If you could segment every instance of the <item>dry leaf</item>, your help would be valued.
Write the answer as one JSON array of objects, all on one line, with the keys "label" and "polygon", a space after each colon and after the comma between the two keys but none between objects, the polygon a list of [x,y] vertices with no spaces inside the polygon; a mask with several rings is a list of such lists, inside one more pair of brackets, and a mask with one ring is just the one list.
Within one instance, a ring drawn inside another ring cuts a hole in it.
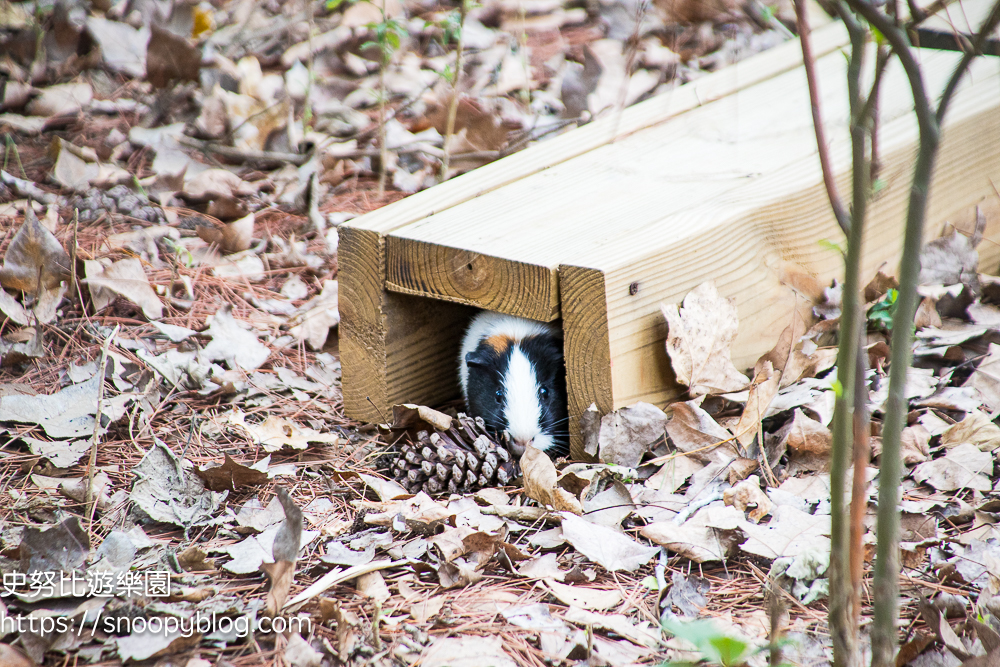
[{"label": "dry leaf", "polygon": [[988,354],[980,362],[966,382],[964,386],[976,389],[982,397],[983,402],[992,414],[1000,410],[1000,345],[989,343]]},{"label": "dry leaf", "polygon": [[790,466],[795,465],[795,470],[818,471],[824,471],[829,468],[832,433],[822,424],[806,416],[801,409],[796,408],[792,422],[782,429],[782,445],[789,450]]},{"label": "dry leaf", "polygon": [[116,295],[122,296],[140,307],[147,318],[151,320],[161,319],[163,312],[163,305],[148,280],[140,260],[135,258],[126,258],[107,266],[98,260],[89,260],[85,262],[86,282],[90,290],[95,309],[100,311],[113,301]]},{"label": "dry leaf", "polygon": [[258,340],[257,335],[248,329],[246,324],[232,317],[232,304],[224,304],[214,315],[206,334],[212,337],[212,341],[203,349],[204,358],[214,361],[226,361],[232,369],[239,368],[245,371],[253,371],[260,367],[270,356],[270,350]]},{"label": "dry leaf", "polygon": [[380,571],[376,571],[359,576],[356,581],[356,588],[359,594],[366,598],[382,603],[390,598],[391,594]]},{"label": "dry leaf", "polygon": [[666,345],[678,381],[688,386],[692,396],[737,392],[747,388],[749,380],[734,367],[730,355],[730,348],[738,330],[738,318],[735,306],[729,301],[720,297],[714,283],[707,282],[698,286],[685,297],[682,308],[674,304],[660,306],[670,328]]},{"label": "dry leaf", "polygon": [[988,452],[982,452],[974,444],[964,443],[951,448],[943,457],[920,464],[911,472],[915,481],[927,483],[939,491],[953,491],[966,488],[984,491],[992,491],[992,484],[990,480],[994,469],[993,456]]},{"label": "dry leaf", "polygon": [[757,525],[744,521],[741,527],[748,537],[747,541],[740,546],[744,552],[770,559],[794,556],[809,550],[829,550],[830,515],[812,515],[788,505],[778,505],[774,511],[770,522],[766,525]]},{"label": "dry leaf", "polygon": [[673,493],[679,488],[695,473],[703,468],[704,464],[689,456],[677,456],[664,463],[660,469],[644,482],[645,488]]},{"label": "dry leaf", "polygon": [[262,424],[249,424],[245,422],[243,412],[235,411],[228,416],[228,423],[244,430],[254,442],[258,444],[268,452],[275,452],[287,447],[300,450],[307,448],[310,442],[335,444],[342,441],[341,437],[331,433],[321,433],[313,429],[298,425],[291,421],[275,415],[268,416]]},{"label": "dry leaf", "polygon": [[153,22],[151,26],[151,33],[146,52],[146,73],[148,81],[156,88],[166,88],[172,81],[198,81],[201,65],[201,50],[187,39],[175,34]]},{"label": "dry leaf", "polygon": [[423,623],[434,617],[439,613],[445,601],[444,596],[434,596],[410,605],[409,613],[417,623]]},{"label": "dry leaf", "polygon": [[590,560],[600,565],[609,571],[634,571],[652,558],[659,552],[659,548],[645,546],[620,533],[608,528],[596,525],[579,517],[564,511],[562,526],[564,539]]},{"label": "dry leaf", "polygon": [[[901,443],[901,455],[904,465],[910,466],[927,461],[929,454],[929,441],[932,435],[925,427],[918,423],[912,426],[905,427],[901,433],[900,437]],[[875,447],[873,442],[873,455],[875,452]]]},{"label": "dry leaf", "polygon": [[244,251],[250,248],[253,238],[255,215],[251,213],[235,221],[218,226],[211,226],[199,225],[195,230],[198,236],[207,243],[216,245],[223,254],[228,255]]},{"label": "dry leaf", "polygon": [[992,452],[1000,447],[1000,428],[986,415],[976,410],[967,414],[963,420],[951,426],[941,434],[941,444],[946,448],[951,448],[964,443],[972,444],[984,452]]},{"label": "dry leaf", "polygon": [[710,459],[709,453],[713,444],[717,446],[733,439],[733,435],[716,422],[714,418],[699,406],[695,400],[682,403],[675,403],[671,420],[666,424],[666,430],[673,444],[682,452],[692,452],[697,459],[705,461]]},{"label": "dry leaf", "polygon": [[763,362],[752,382],[745,408],[734,430],[738,441],[745,450],[757,437],[760,424],[778,391],[781,375],[773,370],[770,360]]},{"label": "dry leaf", "polygon": [[657,440],[663,438],[668,417],[662,410],[648,403],[640,402],[634,405],[611,412],[602,418],[598,435],[599,459],[604,463],[623,466],[631,468],[637,467],[643,456]]},{"label": "dry leaf", "polygon": [[[425,648],[419,659],[420,667],[486,667],[516,667],[516,663],[503,650],[504,640],[499,636],[490,636],[467,635],[453,638],[441,637]],[[353,6],[359,6],[366,3],[358,3]]]},{"label": "dry leaf", "polygon": [[555,598],[567,605],[589,610],[607,610],[615,607],[620,604],[623,598],[621,593],[617,590],[602,590],[581,586],[574,586],[560,583],[550,578],[542,582]]},{"label": "dry leaf", "polygon": [[305,340],[310,347],[315,350],[321,350],[325,344],[331,328],[338,325],[340,321],[338,293],[338,282],[334,280],[326,280],[321,293],[312,298],[300,307],[298,311],[288,322],[290,334],[301,340]]},{"label": "dry leaf", "polygon": [[25,220],[13,238],[6,252],[3,265],[0,269],[0,284],[9,289],[16,289],[34,295],[40,291],[57,289],[61,282],[70,278],[70,257],[59,242],[51,232],[40,223],[31,206],[25,208]]},{"label": "dry leaf", "polygon": [[733,506],[743,512],[747,511],[749,507],[754,506],[753,510],[749,512],[749,519],[755,523],[759,523],[762,518],[771,512],[773,504],[768,497],[760,487],[759,479],[756,475],[752,475],[733,487],[724,491],[723,500],[727,506]]},{"label": "dry leaf", "polygon": [[725,560],[745,537],[740,529],[741,523],[746,523],[743,513],[732,507],[709,506],[700,510],[683,524],[679,525],[673,521],[658,521],[642,528],[640,534],[654,542],[695,562],[701,563]]},{"label": "dry leaf", "polygon": [[550,458],[543,452],[532,446],[528,446],[520,461],[524,482],[524,491],[527,496],[544,505],[550,506],[559,511],[565,510],[578,515],[584,511],[578,498],[564,489],[558,486],[558,475],[555,467]]}]

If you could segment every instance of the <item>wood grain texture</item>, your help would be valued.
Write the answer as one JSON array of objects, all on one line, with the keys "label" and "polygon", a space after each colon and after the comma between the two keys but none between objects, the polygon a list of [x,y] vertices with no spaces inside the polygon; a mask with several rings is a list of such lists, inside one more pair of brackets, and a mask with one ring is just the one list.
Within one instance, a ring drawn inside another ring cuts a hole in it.
[{"label": "wood grain texture", "polygon": [[458,368],[461,339],[469,322],[477,310],[458,304],[389,292],[385,295],[387,332],[385,348],[386,352],[386,403],[378,406],[384,411],[396,404],[410,402],[433,406],[459,397]]},{"label": "wood grain texture", "polygon": [[557,273],[554,268],[501,259],[459,248],[410,240],[389,235],[386,240],[387,267],[386,286],[391,291],[446,300],[541,321],[550,321],[559,317],[559,299]]},{"label": "wood grain texture", "polygon": [[570,454],[575,459],[586,460],[580,428],[580,416],[594,403],[601,414],[613,410],[612,361],[607,315],[608,310],[605,289],[605,278],[602,272],[585,267],[561,266],[559,272],[562,300],[564,351],[566,361],[570,441]]},{"label": "wood grain texture", "polygon": [[383,286],[384,266],[384,238],[376,232],[345,226],[339,228],[338,258],[339,306],[341,321],[339,326],[343,392],[345,415],[363,421],[375,421],[380,419],[378,411],[369,401],[382,410],[388,403],[386,348],[387,325],[385,313],[387,295]]},{"label": "wood grain texture", "polygon": [[[735,92],[801,66],[801,52],[797,41],[792,40],[633,106],[501,159],[355,219],[345,224],[384,234],[436,214],[571,159],[649,127],[661,124],[676,116],[723,98]],[[813,48],[818,58],[848,44],[846,32],[840,23],[831,23],[815,30],[813,34]]]}]

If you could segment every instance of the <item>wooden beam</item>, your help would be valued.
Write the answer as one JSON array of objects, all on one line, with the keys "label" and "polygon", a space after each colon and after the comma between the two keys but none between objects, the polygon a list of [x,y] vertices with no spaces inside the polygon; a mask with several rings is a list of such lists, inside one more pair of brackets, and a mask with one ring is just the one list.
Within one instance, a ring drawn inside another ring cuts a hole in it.
[{"label": "wooden beam", "polygon": [[556,269],[528,263],[502,259],[463,249],[391,235],[386,239],[387,269],[386,286],[388,290],[413,295],[440,299],[543,321],[550,321],[559,317],[559,296]]},{"label": "wooden beam", "polygon": [[340,310],[340,348],[345,412],[355,419],[366,421],[383,421],[394,404],[413,401],[434,405],[459,397],[457,355],[465,327],[475,310],[461,305],[390,293],[385,290],[381,278],[384,274],[385,249],[383,236],[371,230],[344,227],[340,229],[339,250]]},{"label": "wooden beam", "polygon": [[613,410],[614,398],[611,375],[612,360],[607,315],[607,303],[604,274],[600,271],[584,267],[561,266],[559,272],[562,295],[564,351],[566,361],[570,444],[570,455],[576,459],[587,459],[581,445],[580,416],[595,403],[601,415]]}]

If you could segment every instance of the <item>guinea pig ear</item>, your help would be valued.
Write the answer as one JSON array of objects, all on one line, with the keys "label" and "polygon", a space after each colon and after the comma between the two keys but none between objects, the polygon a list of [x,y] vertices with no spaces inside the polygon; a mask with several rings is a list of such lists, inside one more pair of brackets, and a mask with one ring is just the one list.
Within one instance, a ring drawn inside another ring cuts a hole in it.
[{"label": "guinea pig ear", "polygon": [[468,367],[486,367],[489,363],[489,359],[481,350],[474,350],[466,355],[465,360]]}]

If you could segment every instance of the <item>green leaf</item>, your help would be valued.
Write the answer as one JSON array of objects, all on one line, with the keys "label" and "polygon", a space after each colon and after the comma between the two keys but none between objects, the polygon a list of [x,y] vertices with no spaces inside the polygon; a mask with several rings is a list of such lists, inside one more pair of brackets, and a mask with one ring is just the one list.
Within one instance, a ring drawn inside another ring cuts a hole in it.
[{"label": "green leaf", "polygon": [[889,289],[883,299],[872,306],[868,311],[867,316],[868,328],[872,330],[890,332],[892,329],[892,321],[898,306],[898,291],[895,289]]},{"label": "green leaf", "polygon": [[843,397],[843,385],[838,378],[831,382],[831,387],[835,395],[838,399]]},{"label": "green leaf", "polygon": [[650,590],[658,590],[659,586],[658,582],[655,576],[648,576],[640,582],[642,586]]},{"label": "green leaf", "polygon": [[387,42],[391,45],[393,49],[399,49],[401,43],[399,35],[395,32],[389,32],[387,35]]},{"label": "green leaf", "polygon": [[828,239],[820,239],[817,243],[821,248],[835,252],[839,254],[846,254],[846,248],[845,248],[833,241]]},{"label": "green leaf", "polygon": [[748,656],[752,647],[750,644],[741,640],[730,636],[720,635],[709,639],[709,644],[715,652],[715,657],[704,651],[706,659],[717,662],[725,667],[732,667],[742,664]]}]

